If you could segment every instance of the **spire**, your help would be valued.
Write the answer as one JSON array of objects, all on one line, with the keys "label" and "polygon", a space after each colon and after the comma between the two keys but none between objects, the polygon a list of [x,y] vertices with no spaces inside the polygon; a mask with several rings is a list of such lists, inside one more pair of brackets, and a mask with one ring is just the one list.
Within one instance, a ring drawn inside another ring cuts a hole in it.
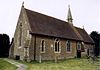
[{"label": "spire", "polygon": [[73,24],[73,19],[71,14],[70,5],[68,5],[69,10],[68,8],[68,10],[67,21],[71,24]]},{"label": "spire", "polygon": [[22,7],[24,7],[24,2],[23,0]]}]

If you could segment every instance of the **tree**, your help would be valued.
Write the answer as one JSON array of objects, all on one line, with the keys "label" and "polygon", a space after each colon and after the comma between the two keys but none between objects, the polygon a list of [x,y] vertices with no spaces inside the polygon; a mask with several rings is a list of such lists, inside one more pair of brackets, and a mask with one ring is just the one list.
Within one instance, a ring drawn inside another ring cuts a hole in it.
[{"label": "tree", "polygon": [[94,53],[95,56],[99,56],[100,55],[100,51],[99,53],[100,49],[100,44],[99,46],[100,42],[100,34],[98,32],[94,31],[92,31],[90,35],[91,37],[94,41],[95,42]]},{"label": "tree", "polygon": [[0,34],[0,57],[8,57],[9,54],[10,42],[9,36],[6,34]]}]

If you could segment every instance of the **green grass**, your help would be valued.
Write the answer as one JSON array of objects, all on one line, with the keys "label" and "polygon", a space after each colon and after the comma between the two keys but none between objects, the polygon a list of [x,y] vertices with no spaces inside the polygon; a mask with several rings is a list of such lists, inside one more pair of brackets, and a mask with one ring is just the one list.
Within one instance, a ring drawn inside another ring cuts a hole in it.
[{"label": "green grass", "polygon": [[[22,63],[28,66],[27,70],[97,70],[97,66],[99,66],[97,64],[98,62],[93,63],[92,61],[88,61],[87,59],[79,59],[75,58],[77,59],[70,59],[64,60],[60,60],[56,63],[53,62],[55,61],[42,61],[42,63],[34,62],[36,61],[28,62],[22,61],[18,61],[16,62]],[[0,60],[0,70],[16,70],[16,67],[13,65],[1,59]],[[14,61],[16,61],[15,59]]]},{"label": "green grass", "polygon": [[3,60],[3,58],[1,59],[0,57],[0,70],[16,70],[17,67]]},{"label": "green grass", "polygon": [[29,67],[28,68],[27,70],[96,70],[97,68],[97,64],[89,61],[86,59],[69,59],[65,60],[61,60],[56,63],[53,62],[55,61],[44,61],[41,63],[33,62],[29,63],[23,62],[21,62],[25,64]]}]

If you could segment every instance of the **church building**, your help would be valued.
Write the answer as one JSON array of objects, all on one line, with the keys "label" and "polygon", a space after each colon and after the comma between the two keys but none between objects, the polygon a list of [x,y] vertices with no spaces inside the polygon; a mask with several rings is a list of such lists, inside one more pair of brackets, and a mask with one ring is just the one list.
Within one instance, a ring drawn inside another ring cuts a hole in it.
[{"label": "church building", "polygon": [[10,48],[9,55],[9,57],[15,59],[31,61],[32,60],[40,61],[45,60],[53,60],[57,59],[58,60],[62,59],[75,58],[80,58],[88,55],[92,55],[93,52],[94,42],[92,39],[85,30],[85,29],[74,26],[73,20],[70,8],[70,6],[68,10],[67,21],[64,21],[53,17],[36,12],[28,9],[23,6],[25,5],[22,5],[21,11],[19,17],[16,27],[16,29],[14,35],[14,40]]}]

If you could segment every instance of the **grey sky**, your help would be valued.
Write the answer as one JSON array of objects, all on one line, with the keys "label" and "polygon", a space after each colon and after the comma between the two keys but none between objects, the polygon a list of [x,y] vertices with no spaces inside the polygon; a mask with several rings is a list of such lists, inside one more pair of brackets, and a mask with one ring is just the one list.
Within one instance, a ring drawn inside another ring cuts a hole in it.
[{"label": "grey sky", "polygon": [[[26,8],[31,9],[31,10],[39,12],[53,17],[66,21],[67,18],[68,4],[70,4],[73,20],[74,23],[73,23],[75,26],[83,28],[83,24],[85,29],[89,34],[92,31],[98,31],[100,34],[100,12],[99,14],[100,10],[100,0],[24,0],[25,4],[24,4]],[[21,0],[1,0],[0,3],[0,33],[5,33],[7,34],[12,38],[14,34],[17,22],[21,7],[23,1]]]}]

